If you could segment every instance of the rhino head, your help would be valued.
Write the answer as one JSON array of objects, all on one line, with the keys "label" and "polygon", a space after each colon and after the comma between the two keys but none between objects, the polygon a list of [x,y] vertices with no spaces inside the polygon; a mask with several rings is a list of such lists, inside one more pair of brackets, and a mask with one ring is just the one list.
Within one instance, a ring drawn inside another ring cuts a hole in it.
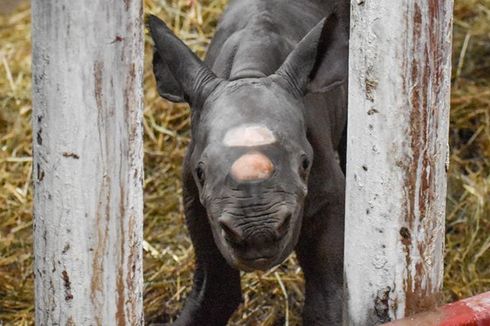
[{"label": "rhino head", "polygon": [[229,264],[246,271],[267,269],[282,262],[294,249],[301,230],[304,204],[308,191],[308,180],[314,157],[313,149],[308,138],[308,131],[305,119],[306,105],[303,97],[310,93],[321,93],[342,82],[345,74],[345,65],[335,65],[335,56],[347,54],[347,45],[335,40],[338,26],[335,16],[321,22],[308,33],[294,49],[276,72],[267,76],[246,76],[233,80],[227,80],[217,77],[158,17],[150,16],[147,22],[155,44],[154,69],[159,93],[162,97],[174,102],[189,102],[192,112],[192,142],[187,164],[191,168],[201,204],[205,207],[216,245]]}]

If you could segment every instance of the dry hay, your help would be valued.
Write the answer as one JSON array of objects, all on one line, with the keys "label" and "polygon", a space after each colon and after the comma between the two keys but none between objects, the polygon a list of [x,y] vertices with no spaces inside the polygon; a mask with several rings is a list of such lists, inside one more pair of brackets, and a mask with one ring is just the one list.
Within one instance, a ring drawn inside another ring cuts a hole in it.
[{"label": "dry hay", "polygon": [[444,289],[446,302],[490,290],[490,112],[490,0],[456,0],[455,7],[453,59],[453,79],[450,136],[451,159],[448,180],[446,248]]},{"label": "dry hay", "polygon": [[[490,166],[490,0],[456,0],[455,13],[454,58],[451,122],[451,160],[449,179],[445,283],[445,299],[450,301],[490,290],[490,282]],[[32,225],[31,203],[32,199],[31,177],[30,80],[30,10],[28,4],[23,3],[12,12],[0,16],[0,304],[0,323],[20,325],[33,323]],[[183,224],[180,175],[184,149],[189,140],[189,111],[186,106],[170,104],[158,98],[150,66],[150,55],[145,60],[145,249],[145,309],[147,321],[167,321],[173,319],[180,309],[190,288],[193,266],[193,251]],[[299,312],[303,301],[301,273],[293,256],[287,263],[269,272],[245,274],[242,282],[245,302],[235,314],[231,325],[282,325],[287,320],[291,326],[299,323]],[[202,57],[226,0],[175,0],[169,1],[145,0],[146,11],[162,17],[191,48]],[[148,41],[145,53],[150,54]],[[1,4],[0,13],[6,9]],[[18,0],[9,0],[10,5]]]}]

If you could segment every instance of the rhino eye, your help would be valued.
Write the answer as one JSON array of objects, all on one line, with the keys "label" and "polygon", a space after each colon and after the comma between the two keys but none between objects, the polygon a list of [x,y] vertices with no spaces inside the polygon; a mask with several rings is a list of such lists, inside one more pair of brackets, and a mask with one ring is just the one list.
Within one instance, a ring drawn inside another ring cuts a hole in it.
[{"label": "rhino eye", "polygon": [[301,166],[304,172],[305,171],[310,167],[310,162],[307,156],[306,158],[306,155],[303,155],[302,160]]},{"label": "rhino eye", "polygon": [[204,182],[205,176],[204,168],[202,163],[199,163],[199,164],[196,169],[196,175],[198,180],[201,185],[202,186]]}]

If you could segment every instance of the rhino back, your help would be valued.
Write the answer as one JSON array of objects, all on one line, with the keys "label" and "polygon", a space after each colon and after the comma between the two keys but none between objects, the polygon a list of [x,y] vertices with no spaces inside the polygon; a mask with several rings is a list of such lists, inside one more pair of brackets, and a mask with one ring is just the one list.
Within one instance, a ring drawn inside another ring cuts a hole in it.
[{"label": "rhino back", "polygon": [[227,79],[236,79],[246,77],[260,77],[269,75],[278,69],[295,46],[320,20],[335,11],[348,30],[349,1],[342,0],[231,0],[218,25],[216,33],[209,47],[206,63],[219,77]]}]

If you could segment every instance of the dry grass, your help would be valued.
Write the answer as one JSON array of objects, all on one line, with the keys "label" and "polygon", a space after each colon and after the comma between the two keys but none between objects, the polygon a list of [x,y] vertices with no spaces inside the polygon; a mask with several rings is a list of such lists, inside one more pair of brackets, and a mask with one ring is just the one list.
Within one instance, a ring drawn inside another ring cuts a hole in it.
[{"label": "dry grass", "polygon": [[[450,301],[485,291],[490,289],[490,164],[490,0],[456,0],[455,18],[453,87],[450,136],[452,153],[449,178],[445,288],[446,300]],[[11,13],[0,17],[0,304],[0,323],[20,325],[33,323],[33,298],[31,206],[32,192],[30,185],[31,158],[30,99],[30,10],[27,4],[23,4]],[[147,321],[172,320],[179,310],[190,288],[193,266],[193,252],[183,224],[180,176],[183,153],[189,139],[189,112],[186,106],[171,105],[158,98],[150,68],[150,55],[145,60],[145,240],[145,308]],[[303,299],[301,274],[293,257],[285,264],[267,273],[246,274],[243,281],[245,303],[235,314],[232,325],[283,325],[287,319],[290,325],[298,324],[300,307]],[[203,55],[226,0],[159,0],[145,0],[146,11],[164,18],[173,28],[199,55]]]},{"label": "dry grass", "polygon": [[448,181],[445,286],[446,302],[490,290],[490,119],[490,0],[456,0],[455,7],[453,66],[453,80],[450,134],[451,162]]}]

